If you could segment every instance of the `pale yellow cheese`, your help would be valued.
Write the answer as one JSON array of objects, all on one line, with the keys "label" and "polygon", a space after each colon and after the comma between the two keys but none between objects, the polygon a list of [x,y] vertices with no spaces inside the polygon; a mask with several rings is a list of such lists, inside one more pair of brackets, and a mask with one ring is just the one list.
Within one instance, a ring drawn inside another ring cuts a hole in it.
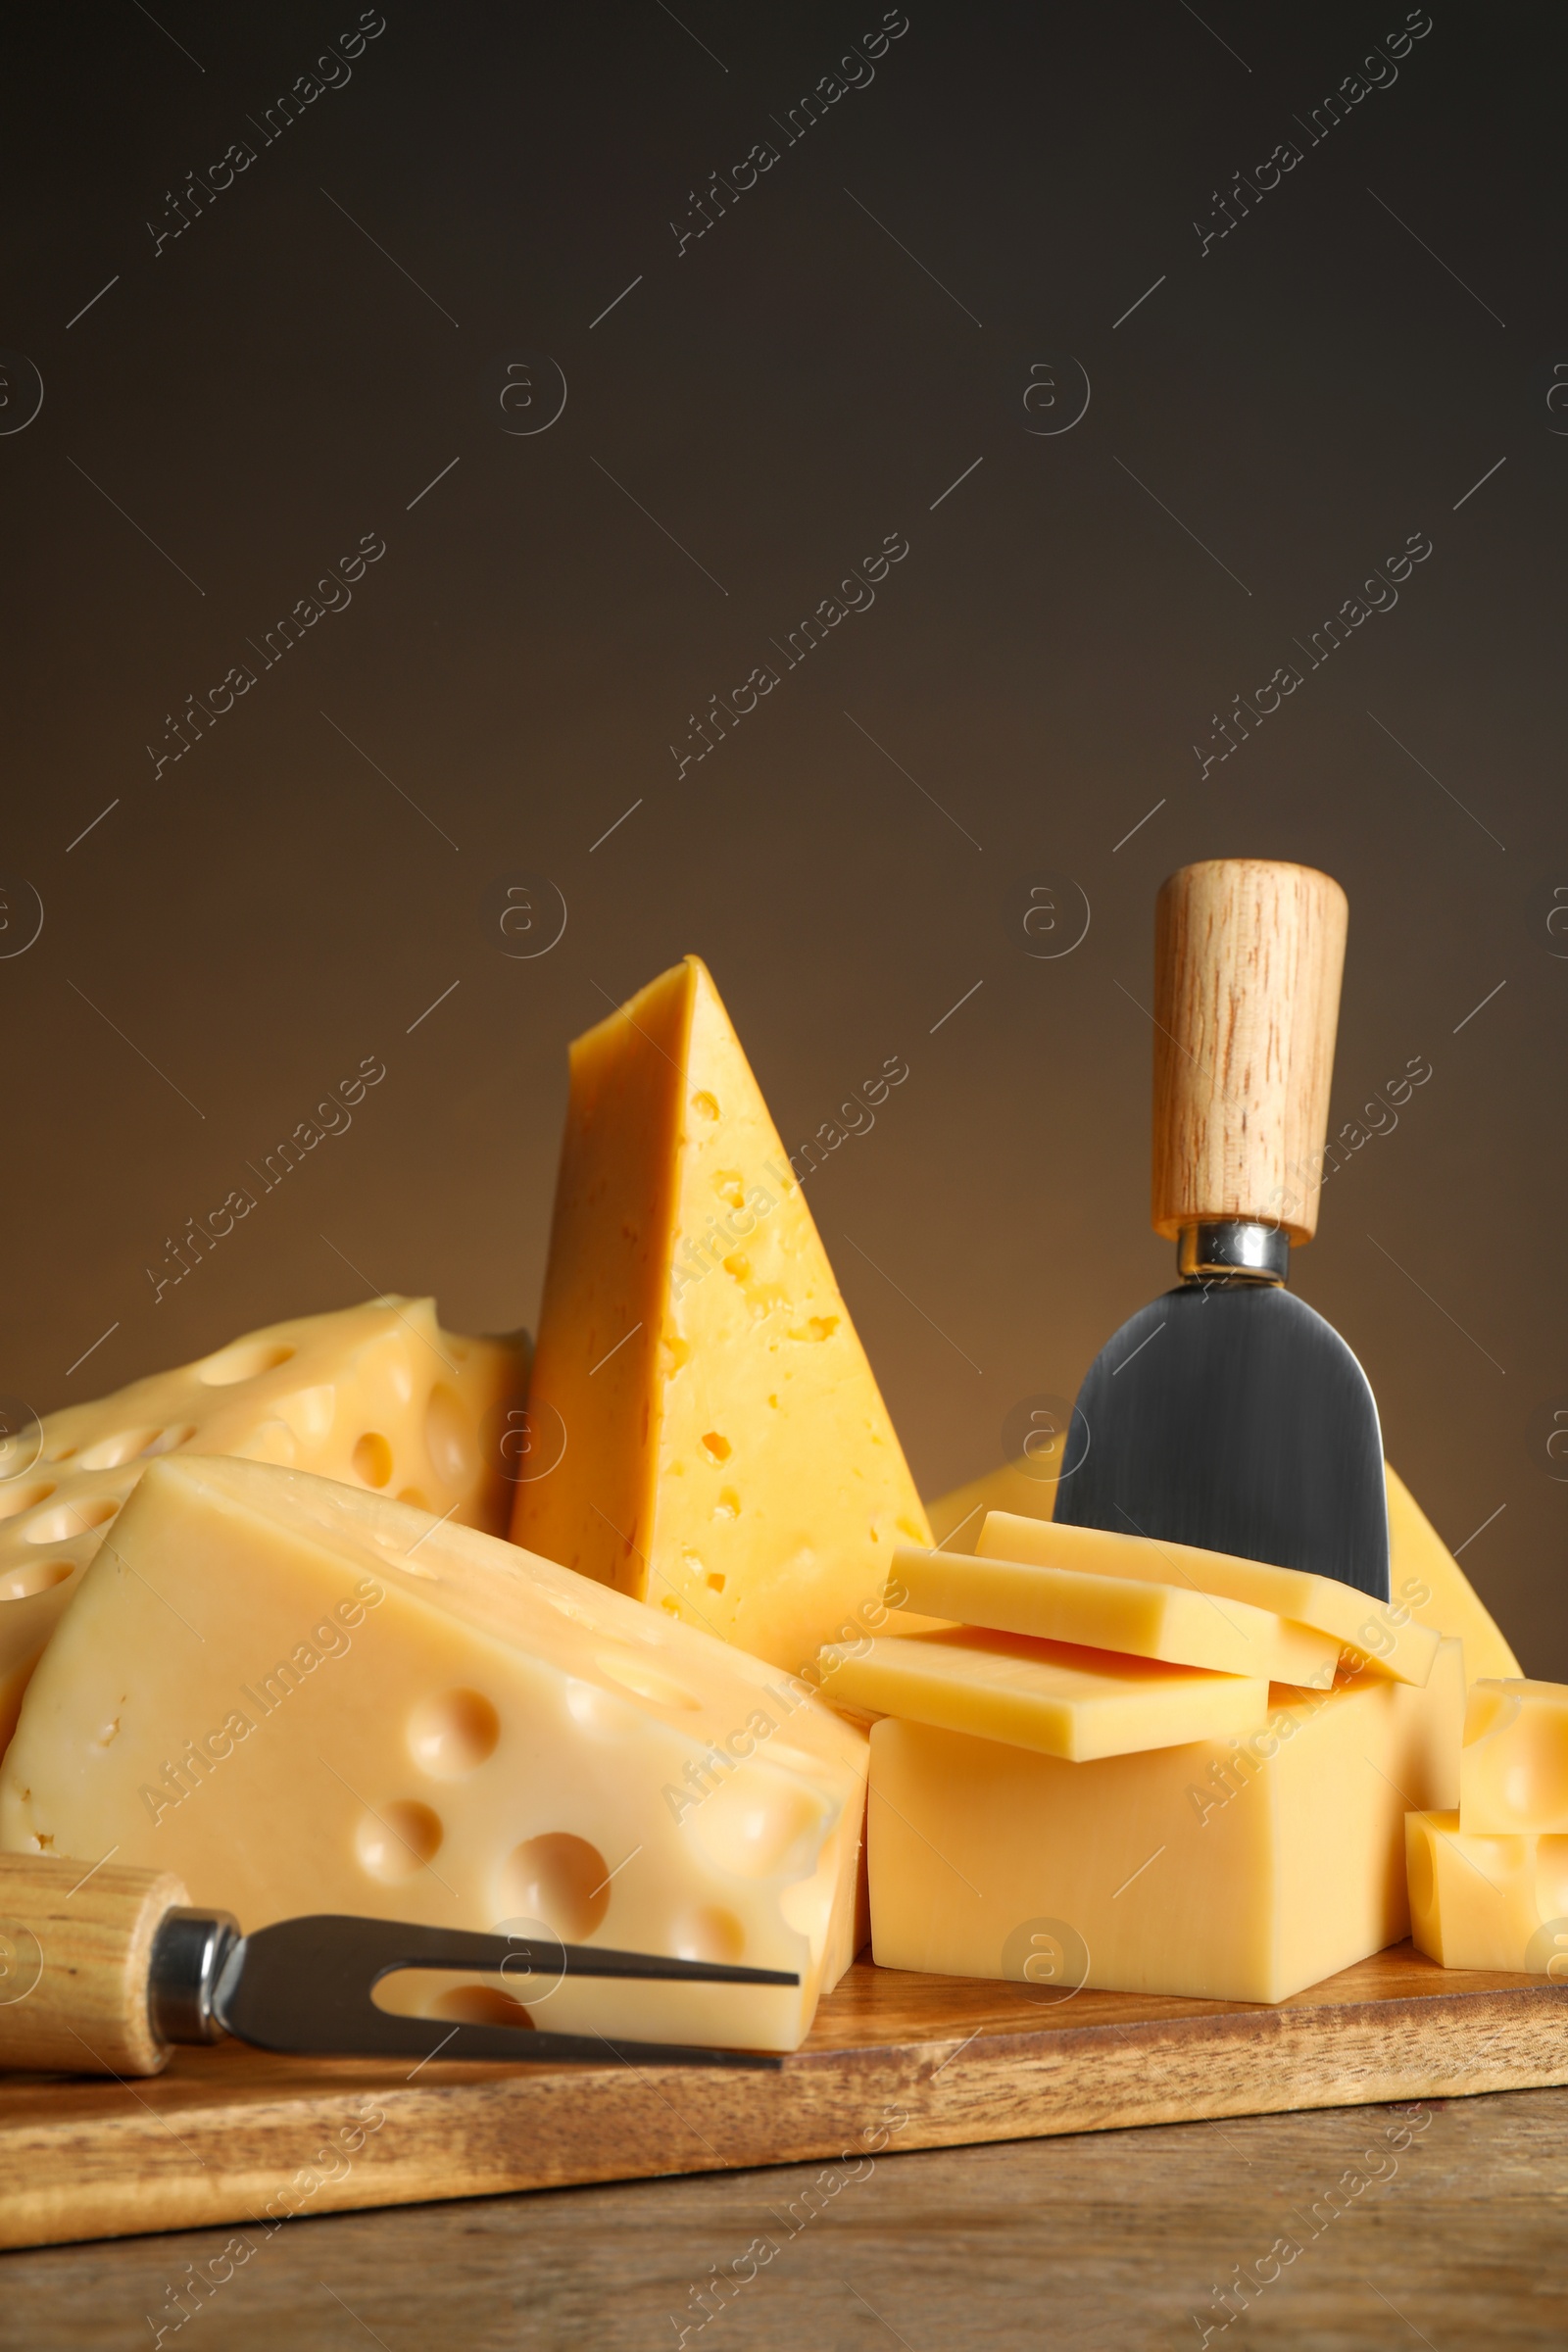
[{"label": "pale yellow cheese", "polygon": [[530,1407],[545,1470],[518,1486],[514,1541],[798,1673],[811,1663],[821,1642],[882,1621],[882,1590],[895,1544],[930,1541],[924,1513],[802,1191],[710,974],[690,956],[572,1045],[568,1114],[556,1200]]},{"label": "pale yellow cheese", "polygon": [[1267,1679],[1219,1674],[1013,1634],[964,1630],[904,1638],[868,1638],[856,1644],[826,1646],[820,1654],[823,1694],[842,1707],[934,1725],[1077,1762],[1259,1730],[1269,1714]]},{"label": "pale yellow cheese", "polygon": [[1382,1603],[1337,1580],[1187,1545],[1092,1528],[1039,1521],[995,1511],[988,1513],[976,1547],[981,1555],[1160,1584],[1167,1583],[1221,1598],[1245,1601],[1328,1636],[1366,1659],[1373,1671],[1405,1682],[1423,1685],[1431,1668],[1440,1637],[1415,1621],[1408,1606]]},{"label": "pale yellow cheese", "polygon": [[1452,1555],[1398,1475],[1386,1465],[1391,1552],[1391,1593],[1409,1607],[1417,1622],[1445,1636],[1456,1636],[1464,1642],[1467,1680],[1519,1677],[1523,1671],[1508,1642]]},{"label": "pale yellow cheese", "polygon": [[[89,1567],[31,1683],[0,1779],[0,1846],[175,1871],[196,1903],[230,1909],[247,1929],[298,1913],[337,1910],[479,1931],[530,1917],[567,1940],[798,1971],[800,1989],[566,1982],[538,2001],[534,2021],[562,2031],[793,2048],[808,2029],[817,1995],[853,1957],[866,1736],[757,1659],[504,1542],[369,1494],[285,1470],[228,1459],[176,1456],[153,1463]],[[429,1992],[437,2015],[484,2015],[502,1995],[495,1984]]]},{"label": "pale yellow cheese", "polygon": [[1461,1832],[1458,1811],[1423,1811],[1406,1816],[1407,1861],[1412,1938],[1419,1949],[1447,1968],[1508,1971],[1568,1979],[1568,1836],[1487,1836]]},{"label": "pale yellow cheese", "polygon": [[[1456,1636],[1464,1641],[1467,1678],[1517,1676],[1523,1671],[1509,1644],[1452,1555],[1396,1472],[1385,1464],[1391,1561],[1391,1592],[1395,1609],[1406,1608],[1418,1624],[1441,1636]],[[977,1544],[979,1528],[988,1510],[1050,1521],[1057,1488],[1050,1457],[1038,1462],[1016,1460],[931,1501],[926,1508],[938,1544],[956,1539],[956,1549]]]},{"label": "pale yellow cheese", "polygon": [[1278,1689],[1267,1729],[1250,1737],[1077,1763],[896,1719],[873,1726],[868,1839],[874,1959],[886,1967],[1041,1983],[1056,1968],[1067,1991],[1075,1983],[1126,1991],[1277,2002],[1399,1938],[1408,1931],[1403,1816],[1407,1795],[1426,1807],[1452,1804],[1465,1690],[1459,1642],[1446,1642],[1423,1689],[1362,1672],[1329,1694]]},{"label": "pale yellow cheese", "polygon": [[[887,1599],[970,1626],[993,1629],[1228,1674],[1321,1688],[1333,1684],[1342,1644],[1336,1640],[1254,1605],[1173,1584],[1157,1584],[1059,1567],[907,1546],[896,1551]],[[904,1629],[896,1617],[887,1630],[896,1635]]]},{"label": "pale yellow cheese", "polygon": [[1485,1679],[1471,1684],[1461,1758],[1459,1807],[1460,1825],[1464,1833],[1491,1836],[1568,1836],[1568,1686],[1522,1679]]},{"label": "pale yellow cheese", "polygon": [[268,1326],[187,1365],[141,1380],[106,1397],[45,1415],[36,1460],[0,1485],[0,1751],[11,1735],[28,1678],[80,1575],[150,1460],[173,1452],[222,1453],[286,1465],[391,1494],[466,1524],[502,1534],[511,1508],[518,1432],[527,1373],[526,1334],[506,1342],[461,1337],[440,1329],[433,1299],[387,1297],[353,1307]]}]

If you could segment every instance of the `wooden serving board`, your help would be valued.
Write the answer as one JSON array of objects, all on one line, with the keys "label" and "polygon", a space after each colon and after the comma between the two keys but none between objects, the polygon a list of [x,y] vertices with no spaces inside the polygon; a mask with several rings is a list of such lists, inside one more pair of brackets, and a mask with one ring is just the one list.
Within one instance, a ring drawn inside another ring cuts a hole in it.
[{"label": "wooden serving board", "polygon": [[821,2008],[808,2043],[778,2071],[498,2066],[277,2058],[233,2044],[177,2053],[165,2075],[136,2082],[11,2074],[0,2078],[0,2247],[17,2247],[224,2224],[267,2230],[304,2214],[724,2169],[808,2162],[860,2165],[871,2154],[1248,2114],[1456,2095],[1568,2083],[1568,1986],[1511,1975],[1444,1971],[1403,1943],[1274,2007],[1086,1991],[1064,2001],[1038,2000],[1016,1984],[905,1974],[858,1962]]}]

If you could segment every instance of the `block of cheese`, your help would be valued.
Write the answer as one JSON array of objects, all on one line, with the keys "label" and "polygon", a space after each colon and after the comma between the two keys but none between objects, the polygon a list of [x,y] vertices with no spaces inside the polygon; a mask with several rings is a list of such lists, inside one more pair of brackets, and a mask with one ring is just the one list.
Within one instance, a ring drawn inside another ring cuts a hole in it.
[{"label": "block of cheese", "polygon": [[507,1342],[460,1337],[441,1330],[432,1299],[386,1297],[362,1305],[269,1326],[184,1366],[140,1380],[109,1396],[45,1415],[36,1460],[0,1485],[0,1751],[9,1740],[29,1674],[83,1571],[150,1460],[172,1452],[222,1453],[288,1465],[383,1492],[493,1533],[504,1533],[513,1492],[507,1415],[520,1415],[527,1375],[527,1335]]},{"label": "block of cheese", "polygon": [[1495,1970],[1568,1978],[1568,1836],[1481,1836],[1461,1831],[1457,1811],[1425,1811],[1406,1815],[1406,1849],[1412,1937],[1418,1948],[1446,1968]]},{"label": "block of cheese", "polygon": [[[480,1931],[530,1917],[565,1939],[798,1971],[797,1988],[572,1983],[544,1987],[534,2021],[563,2030],[790,2049],[807,2031],[818,1992],[853,1957],[866,1736],[759,1660],[500,1540],[358,1489],[238,1459],[176,1455],[152,1463],[85,1575],[30,1684],[0,1778],[0,1848],[118,1859],[178,1873],[196,1903],[230,1909],[248,1929],[292,1914],[338,1910]],[[495,1984],[427,1987],[436,2014],[481,2015],[503,1995]]]},{"label": "block of cheese", "polygon": [[983,1525],[976,1550],[986,1558],[1007,1558],[1153,1583],[1169,1583],[1219,1598],[1245,1601],[1326,1635],[1366,1659],[1375,1672],[1417,1685],[1425,1683],[1438,1647],[1439,1636],[1415,1622],[1408,1607],[1382,1603],[1339,1581],[1166,1541],[990,1512]]},{"label": "block of cheese", "polygon": [[1464,1696],[1460,1644],[1445,1642],[1422,1688],[1360,1671],[1330,1693],[1278,1689],[1266,1730],[1250,1737],[1076,1763],[894,1719],[873,1726],[868,1841],[874,1959],[888,1968],[1039,1982],[1035,1955],[1054,1947],[1069,1954],[1074,1984],[1144,1993],[1277,2002],[1406,1935],[1404,1791],[1433,1806],[1452,1801]]},{"label": "block of cheese", "polygon": [[[965,1625],[998,1630],[1232,1675],[1318,1688],[1332,1686],[1341,1653],[1339,1641],[1256,1606],[1173,1584],[1158,1584],[1052,1566],[905,1545],[895,1553],[887,1599]],[[896,1636],[903,1628],[895,1617],[887,1630]]]},{"label": "block of cheese", "polygon": [[514,1541],[798,1673],[825,1642],[880,1620],[887,1566],[896,1543],[930,1541],[924,1513],[805,1199],[710,976],[690,956],[571,1046],[569,1103],[544,1290],[530,1409],[542,1435],[557,1429],[565,1448],[549,1473],[518,1485]]},{"label": "block of cheese", "polygon": [[1461,1754],[1459,1811],[1462,1831],[1485,1836],[1568,1836],[1568,1686],[1523,1679],[1484,1679],[1471,1684]]},{"label": "block of cheese", "polygon": [[1268,1719],[1270,1691],[1267,1680],[1154,1663],[1147,1658],[1004,1633],[958,1630],[919,1636],[865,1638],[856,1644],[828,1645],[820,1654],[822,1692],[838,1706],[937,1726],[1077,1761],[1258,1731]]},{"label": "block of cheese", "polygon": [[1391,1592],[1395,1600],[1408,1605],[1417,1622],[1445,1636],[1456,1636],[1464,1642],[1467,1679],[1517,1678],[1522,1672],[1519,1661],[1458,1564],[1398,1475],[1386,1465],[1391,1550]]},{"label": "block of cheese", "polygon": [[[1521,1667],[1495,1622],[1399,1476],[1385,1464],[1391,1554],[1391,1592],[1395,1608],[1406,1608],[1418,1624],[1439,1635],[1463,1639],[1468,1678],[1521,1675]],[[1042,1464],[1021,1460],[1004,1466],[927,1504],[935,1540],[940,1545],[956,1538],[955,1548],[975,1548],[981,1524],[988,1509],[1044,1521],[1052,1519],[1056,1489],[1055,1477],[1042,1475]]]}]

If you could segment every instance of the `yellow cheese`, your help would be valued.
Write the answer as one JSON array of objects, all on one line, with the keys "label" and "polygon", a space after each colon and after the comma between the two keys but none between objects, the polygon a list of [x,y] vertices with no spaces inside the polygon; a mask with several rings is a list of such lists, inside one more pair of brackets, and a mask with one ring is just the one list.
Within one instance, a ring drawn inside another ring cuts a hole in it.
[{"label": "yellow cheese", "polygon": [[1037,1466],[1020,1458],[951,1491],[925,1505],[936,1544],[962,1550],[972,1550],[987,1511],[994,1510],[1025,1517],[1049,1520],[1053,1517],[1056,1485],[1055,1477],[1037,1474]]},{"label": "yellow cheese", "polygon": [[1269,1712],[1268,1681],[1160,1664],[1139,1657],[1004,1633],[965,1630],[905,1638],[876,1638],[821,1650],[822,1692],[837,1705],[944,1728],[1079,1762],[1261,1729]]},{"label": "yellow cheese", "polygon": [[1077,1764],[922,1725],[889,1720],[873,1726],[868,1841],[874,1959],[886,1967],[1041,1983],[1054,1954],[1064,1955],[1068,1983],[1138,1992],[1277,2002],[1405,1935],[1404,1791],[1425,1805],[1452,1803],[1464,1694],[1459,1643],[1444,1643],[1424,1689],[1362,1672],[1330,1694],[1277,1689],[1267,1730],[1245,1740],[1215,1740]]},{"label": "yellow cheese", "polygon": [[514,1541],[793,1671],[803,1671],[823,1642],[881,1620],[886,1567],[899,1541],[929,1542],[923,1509],[809,1212],[709,972],[691,956],[572,1045],[568,1116],[556,1200],[530,1408],[545,1452],[563,1444],[557,1466],[518,1487]]},{"label": "yellow cheese", "polygon": [[1386,1467],[1391,1547],[1391,1593],[1407,1602],[1416,1621],[1440,1633],[1463,1639],[1467,1679],[1519,1677],[1523,1671],[1509,1644],[1450,1552],[1396,1473]]},{"label": "yellow cheese", "polygon": [[[801,1989],[565,1983],[539,2004],[535,2022],[564,2031],[794,2048],[808,2028],[818,1993],[852,1958],[866,1736],[758,1660],[503,1542],[398,1503],[291,1471],[193,1455],[154,1463],[93,1562],[32,1682],[0,1779],[0,1845],[173,1870],[199,1903],[231,1909],[247,1929],[292,1914],[337,1910],[478,1931],[530,1916],[565,1939],[799,1971]],[[455,1995],[481,2005],[435,2012],[470,2016],[501,1996],[495,1984]]]},{"label": "yellow cheese", "polygon": [[222,1453],[291,1466],[397,1494],[416,1505],[502,1534],[510,1511],[515,1447],[526,1381],[526,1335],[509,1343],[460,1337],[439,1328],[433,1299],[389,1297],[343,1310],[273,1324],[182,1367],[139,1381],[107,1397],[64,1408],[42,1419],[40,1451],[30,1468],[0,1484],[0,1751],[10,1738],[28,1678],[82,1572],[150,1460],[172,1452]]},{"label": "yellow cheese", "polygon": [[1483,1836],[1568,1836],[1568,1686],[1522,1679],[1485,1679],[1471,1684],[1461,1758],[1459,1809],[1462,1831]]},{"label": "yellow cheese", "polygon": [[[903,1594],[913,1607],[968,1626],[993,1629],[1228,1674],[1320,1688],[1333,1685],[1341,1642],[1249,1603],[1180,1587],[1043,1565],[906,1546],[896,1551],[888,1600]],[[904,1630],[896,1617],[888,1631]]]},{"label": "yellow cheese", "polygon": [[1437,1650],[1439,1636],[1414,1621],[1408,1606],[1384,1604],[1337,1580],[1186,1545],[1096,1529],[1040,1521],[993,1511],[986,1518],[977,1546],[979,1554],[1153,1583],[1168,1583],[1222,1598],[1245,1601],[1328,1636],[1366,1658],[1374,1670],[1399,1681],[1424,1684]]},{"label": "yellow cheese", "polygon": [[[1464,1640],[1467,1677],[1517,1677],[1522,1670],[1504,1637],[1399,1476],[1386,1463],[1391,1557],[1391,1592],[1396,1608],[1404,1606],[1417,1623],[1438,1634]],[[944,1544],[956,1536],[966,1544],[976,1544],[980,1526],[987,1510],[1050,1521],[1057,1488],[1054,1477],[1040,1475],[1040,1465],[1018,1460],[935,1499],[927,1507],[936,1542]]]},{"label": "yellow cheese", "polygon": [[1412,1937],[1418,1948],[1446,1968],[1510,1971],[1568,1979],[1568,1836],[1483,1836],[1461,1831],[1459,1812],[1424,1811],[1406,1815],[1407,1866]]}]

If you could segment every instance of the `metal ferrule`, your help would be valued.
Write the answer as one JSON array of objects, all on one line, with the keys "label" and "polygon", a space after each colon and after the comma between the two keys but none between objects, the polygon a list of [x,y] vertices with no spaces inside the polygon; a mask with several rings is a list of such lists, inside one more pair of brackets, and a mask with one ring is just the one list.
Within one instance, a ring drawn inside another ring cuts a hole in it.
[{"label": "metal ferrule", "polygon": [[154,1939],[148,1979],[149,2017],[154,2034],[164,2043],[204,2043],[218,2040],[223,2032],[214,2009],[214,1996],[222,1966],[240,1936],[238,1922],[229,1914],[174,1907],[162,1920]]},{"label": "metal ferrule", "polygon": [[1285,1229],[1268,1223],[1246,1220],[1207,1221],[1184,1228],[1178,1239],[1177,1259],[1179,1278],[1193,1284],[1217,1279],[1282,1284],[1288,1280],[1291,1244]]}]

